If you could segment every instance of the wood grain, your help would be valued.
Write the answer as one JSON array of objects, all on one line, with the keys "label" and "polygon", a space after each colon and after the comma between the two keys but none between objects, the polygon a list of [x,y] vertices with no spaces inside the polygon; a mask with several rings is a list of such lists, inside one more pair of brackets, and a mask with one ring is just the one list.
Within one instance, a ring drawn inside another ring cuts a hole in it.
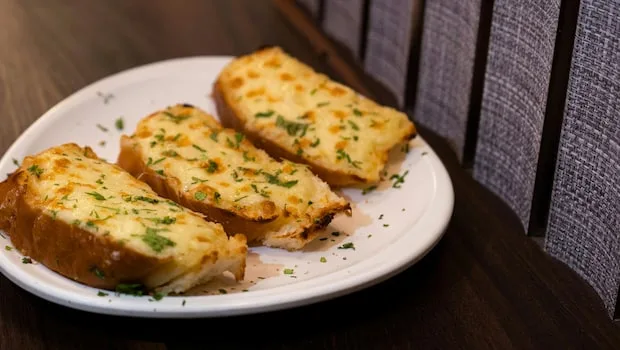
[{"label": "wood grain", "polygon": [[[105,316],[76,311],[47,302],[22,290],[4,277],[0,277],[0,349],[166,349],[204,348],[277,349],[334,349],[357,348],[389,349],[448,348],[502,349],[579,348],[620,348],[620,331],[608,318],[594,291],[572,271],[546,255],[520,231],[519,221],[500,200],[477,184],[460,166],[444,141],[422,128],[421,133],[439,154],[449,170],[455,189],[455,212],[445,235],[439,245],[422,261],[394,278],[369,289],[330,301],[296,309],[259,315],[218,319],[190,320],[150,320]],[[174,57],[211,54],[241,54],[267,44],[277,44],[317,69],[340,79],[302,36],[267,2],[189,0],[174,2],[163,0],[138,1],[0,0],[0,155],[35,120],[49,108],[78,89],[102,77],[138,65]]]}]

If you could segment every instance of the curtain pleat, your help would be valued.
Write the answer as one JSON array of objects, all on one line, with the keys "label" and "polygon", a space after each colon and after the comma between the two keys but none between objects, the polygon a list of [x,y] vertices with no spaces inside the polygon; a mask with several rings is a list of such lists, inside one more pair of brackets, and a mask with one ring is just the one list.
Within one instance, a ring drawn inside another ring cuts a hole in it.
[{"label": "curtain pleat", "polygon": [[564,262],[588,281],[602,298],[609,312],[613,313],[620,282],[620,0],[581,0],[566,103],[561,135],[545,244],[547,252]]},{"label": "curtain pleat", "polygon": [[325,32],[331,37],[345,46],[351,52],[355,59],[360,59],[360,47],[363,34],[363,18],[364,0],[327,0],[325,3],[325,11],[322,25]]},{"label": "curtain pleat", "polygon": [[535,0],[495,0],[488,54],[473,173],[476,179],[499,196],[516,212],[526,229],[528,226],[544,120],[560,5],[560,0],[539,1]]}]

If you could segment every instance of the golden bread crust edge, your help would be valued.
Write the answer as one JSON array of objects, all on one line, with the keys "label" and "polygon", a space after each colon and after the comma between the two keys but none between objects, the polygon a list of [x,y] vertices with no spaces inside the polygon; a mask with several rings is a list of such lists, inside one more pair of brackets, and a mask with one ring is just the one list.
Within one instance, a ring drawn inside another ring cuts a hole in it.
[{"label": "golden bread crust edge", "polygon": [[228,235],[241,234],[246,235],[248,243],[261,243],[265,245],[290,250],[298,250],[317,237],[320,230],[327,226],[336,214],[345,211],[350,211],[350,204],[334,203],[324,208],[322,214],[316,221],[306,226],[299,226],[295,231],[282,235],[269,234],[274,227],[269,224],[274,220],[253,220],[242,218],[233,213],[213,206],[206,202],[199,201],[177,189],[181,186],[172,185],[143,162],[139,144],[135,146],[128,136],[123,135],[121,139],[121,151],[118,158],[117,164],[138,179],[148,184],[160,196],[171,200],[189,209],[204,215],[207,220],[216,222],[221,224]]}]

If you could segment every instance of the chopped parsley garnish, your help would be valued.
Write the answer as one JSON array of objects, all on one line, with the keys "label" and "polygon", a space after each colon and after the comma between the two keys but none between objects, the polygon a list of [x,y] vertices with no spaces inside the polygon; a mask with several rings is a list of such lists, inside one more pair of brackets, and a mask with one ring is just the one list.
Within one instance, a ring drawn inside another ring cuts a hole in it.
[{"label": "chopped parsley garnish", "polygon": [[178,153],[176,151],[172,150],[167,150],[161,153],[163,154],[161,155],[169,157],[174,157],[178,156]]},{"label": "chopped parsley garnish", "polygon": [[165,176],[164,173],[163,169],[159,169],[161,170],[157,170],[154,172],[161,176]]},{"label": "chopped parsley garnish", "polygon": [[35,164],[26,169],[31,173],[31,174],[37,176],[35,177],[40,178],[40,176],[44,171],[43,169],[38,166],[38,165]]},{"label": "chopped parsley garnish", "polygon": [[355,108],[353,108],[353,111],[354,115],[358,116],[362,116],[363,114],[359,109]]},{"label": "chopped parsley garnish", "polygon": [[160,225],[158,224],[168,225],[172,224],[176,222],[176,218],[170,217],[171,216],[166,216],[162,218],[147,218],[145,219],[151,221],[154,223]]},{"label": "chopped parsley garnish", "polygon": [[371,185],[373,186],[370,186],[362,190],[362,195],[365,195],[375,190],[376,188],[377,190],[377,186],[375,185]]},{"label": "chopped parsley garnish", "polygon": [[410,147],[409,143],[404,143],[401,147],[401,152],[405,153],[409,153]]},{"label": "chopped parsley garnish", "polygon": [[95,266],[91,268],[90,271],[92,273],[98,278],[102,280],[106,279],[105,278],[105,274],[97,267]]},{"label": "chopped parsley garnish", "polygon": [[215,192],[214,195],[214,199],[216,203],[218,203],[221,197],[221,194],[219,192]]},{"label": "chopped parsley garnish", "polygon": [[389,224],[383,224],[383,227],[389,227]]},{"label": "chopped parsley garnish", "polygon": [[298,183],[298,180],[293,180],[285,182],[283,182],[279,179],[277,174],[275,175],[263,172],[263,174],[268,182],[268,183],[276,185],[283,187],[290,188],[294,186]]},{"label": "chopped parsley garnish", "polygon": [[166,294],[158,292],[157,292],[152,295],[154,296],[152,296],[155,301],[159,301],[163,299]]},{"label": "chopped parsley garnish", "polygon": [[200,151],[201,152],[206,152],[206,150],[195,144],[192,144],[192,147]]},{"label": "chopped parsley garnish", "polygon": [[95,199],[99,201],[103,201],[107,199],[104,196],[97,192],[93,191],[94,192],[86,192],[86,194],[91,196],[95,198]]},{"label": "chopped parsley garnish", "polygon": [[348,163],[359,169],[359,164],[361,164],[361,162],[359,161],[353,161],[350,157],[344,150],[340,149],[338,149],[337,152],[338,156],[337,157],[338,160],[345,159],[346,159]]},{"label": "chopped parsley garnish", "polygon": [[302,137],[306,134],[309,124],[293,122],[291,121],[287,121],[282,115],[278,115],[276,122],[276,126],[285,129],[290,136],[297,136],[298,132],[300,137]]},{"label": "chopped parsley garnish", "polygon": [[318,138],[311,144],[309,145],[314,148],[318,146],[320,143],[320,139]]},{"label": "chopped parsley garnish", "polygon": [[350,120],[348,120],[349,125],[350,125],[353,130],[358,131],[360,130],[358,125],[354,122]]},{"label": "chopped parsley garnish", "polygon": [[102,131],[104,132],[108,132],[109,131],[108,128],[107,128],[100,124],[96,124],[97,128],[98,128]]},{"label": "chopped parsley garnish", "polygon": [[233,170],[232,174],[231,172],[231,175],[235,182],[242,182],[243,180],[244,179],[240,178],[238,172],[236,170]]},{"label": "chopped parsley garnish", "polygon": [[86,223],[86,226],[89,227],[96,227],[96,224],[92,221],[88,220]]},{"label": "chopped parsley garnish", "polygon": [[210,137],[213,141],[218,142],[217,135],[218,137],[218,133],[217,131],[213,131],[210,135]]},{"label": "chopped parsley garnish", "polygon": [[115,122],[115,126],[117,130],[122,131],[124,128],[124,121],[122,117],[119,117]]},{"label": "chopped parsley garnish", "polygon": [[327,261],[325,257],[321,257],[320,260],[321,263],[326,263]]},{"label": "chopped parsley garnish", "polygon": [[340,232],[336,231],[334,232],[332,232],[331,235],[336,237],[340,236]]},{"label": "chopped parsley garnish", "polygon": [[262,197],[269,198],[269,192],[265,191],[267,190],[261,189],[259,192],[259,190],[255,184],[251,184],[251,186],[255,192],[261,195]]},{"label": "chopped parsley garnish", "polygon": [[235,148],[237,148],[238,149],[240,145],[244,138],[244,135],[238,132],[236,133],[235,134],[235,142],[236,140]]},{"label": "chopped parsley garnish", "polygon": [[11,246],[7,245],[5,245],[5,250],[8,251],[12,251],[13,248]]},{"label": "chopped parsley garnish", "polygon": [[127,294],[129,295],[138,296],[142,296],[144,293],[144,286],[141,284],[136,284],[118,284],[115,289],[117,293]]},{"label": "chopped parsley garnish", "polygon": [[191,117],[190,115],[185,115],[187,114],[181,115],[175,115],[169,112],[165,111],[164,110],[163,114],[170,118],[174,123],[179,124],[183,121]]},{"label": "chopped parsley garnish", "polygon": [[216,172],[218,169],[218,163],[212,160],[209,160],[208,163],[209,165],[207,169],[206,168],[207,172],[212,173]]},{"label": "chopped parsley garnish", "polygon": [[222,294],[227,294],[227,291],[224,289],[219,289],[219,293]]},{"label": "chopped parsley garnish", "polygon": [[150,156],[148,159],[147,166],[152,166],[157,164],[165,160],[166,158],[167,157],[163,157],[155,161],[154,162]]},{"label": "chopped parsley garnish", "polygon": [[203,179],[202,179],[192,176],[192,180],[193,180],[192,184],[207,182],[209,180]]},{"label": "chopped parsley garnish", "polygon": [[318,108],[329,105],[331,103],[329,102],[320,102],[322,103],[318,103],[317,106]]},{"label": "chopped parsley garnish", "polygon": [[173,138],[172,140],[175,141],[177,141],[181,136],[180,132],[179,134],[178,132]]},{"label": "chopped parsley garnish", "polygon": [[97,296],[100,297],[104,297],[110,295],[101,291],[98,291]]},{"label": "chopped parsley garnish", "polygon": [[287,269],[289,268],[285,269],[284,268],[283,273],[289,275],[294,273],[294,270],[292,269]]},{"label": "chopped parsley garnish", "polygon": [[173,247],[177,244],[166,237],[159,235],[159,232],[166,231],[168,230],[164,229],[158,229],[147,227],[146,232],[142,237],[142,241],[146,243],[152,249],[156,252],[161,252],[164,248],[169,247]]},{"label": "chopped parsley garnish", "polygon": [[[137,201],[142,201],[147,202],[152,204],[156,204],[160,202],[158,201],[160,200],[147,197],[141,196],[136,196],[132,198],[134,199],[132,200]],[[131,201],[131,197],[129,197],[130,199]]]},{"label": "chopped parsley garnish", "polygon": [[97,180],[96,183],[100,185],[103,185],[103,181],[101,178]]},{"label": "chopped parsley garnish", "polygon": [[19,167],[20,165],[18,160],[14,158],[12,158],[13,163],[14,165]]},{"label": "chopped parsley garnish", "polygon": [[256,113],[255,116],[257,118],[267,118],[271,117],[274,113],[274,111],[272,110],[268,110],[270,111]]},{"label": "chopped parsley garnish", "polygon": [[199,201],[202,201],[207,198],[207,196],[204,192],[198,191],[194,193],[194,198]]},{"label": "chopped parsley garnish", "polygon": [[408,170],[404,172],[403,175],[395,174],[393,174],[390,178],[390,180],[397,180],[393,183],[392,187],[395,188],[401,188],[401,185],[404,183],[406,175],[408,174]]},{"label": "chopped parsley garnish", "polygon": [[243,157],[244,161],[255,161],[255,157],[249,157],[248,155],[248,151],[244,151],[243,153]]},{"label": "chopped parsley garnish", "polygon": [[351,242],[349,242],[344,244],[341,246],[337,248],[339,249],[351,249],[355,250],[354,244]]},{"label": "chopped parsley garnish", "polygon": [[310,95],[314,95],[317,91],[317,88],[313,88],[315,89],[311,90]]},{"label": "chopped parsley garnish", "polygon": [[27,257],[23,257],[22,259],[22,263],[25,264],[31,264],[33,263],[31,258]]},{"label": "chopped parsley garnish", "polygon": [[243,199],[248,197],[248,195],[244,196],[243,196],[234,200],[234,202],[237,202],[242,200]]}]

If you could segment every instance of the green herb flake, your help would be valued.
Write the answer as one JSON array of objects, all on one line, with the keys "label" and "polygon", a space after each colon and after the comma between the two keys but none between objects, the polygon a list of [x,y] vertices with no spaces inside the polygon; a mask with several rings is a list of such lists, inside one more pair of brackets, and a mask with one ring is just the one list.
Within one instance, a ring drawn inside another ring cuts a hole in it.
[{"label": "green herb flake", "polygon": [[334,232],[332,232],[331,235],[336,237],[340,236],[340,232],[336,231]]},{"label": "green herb flake", "polygon": [[168,216],[166,216],[162,218],[146,218],[146,220],[148,220],[158,225],[170,225],[175,223],[176,222],[176,218]]},{"label": "green herb flake", "polygon": [[213,131],[210,135],[210,139],[211,139],[216,142],[218,142],[217,135],[218,137],[218,133],[217,131]]},{"label": "green herb flake", "polygon": [[255,161],[255,157],[249,157],[248,155],[248,151],[244,151],[243,153],[243,157],[244,161],[253,161],[251,162]]},{"label": "green herb flake", "polygon": [[203,153],[207,151],[206,150],[195,144],[192,144],[192,147]]},{"label": "green herb flake", "polygon": [[124,121],[122,117],[118,117],[115,122],[115,126],[118,131],[122,131],[124,128]]},{"label": "green herb flake", "polygon": [[360,130],[359,126],[354,122],[350,120],[348,120],[349,125],[350,125],[353,130],[358,131]]},{"label": "green herb flake", "polygon": [[339,249],[351,249],[355,250],[354,244],[351,242],[349,242],[344,244],[341,246],[337,248]]},{"label": "green herb flake", "polygon": [[97,128],[98,128],[102,131],[104,132],[108,132],[109,131],[108,128],[107,128],[100,124],[96,124]]},{"label": "green herb flake", "polygon": [[327,261],[328,260],[324,257],[321,257],[320,260],[321,263],[326,263]]},{"label": "green herb flake", "polygon": [[240,145],[244,138],[244,135],[238,132],[236,133],[235,134],[235,143],[236,141],[235,148],[239,149]]},{"label": "green herb flake", "polygon": [[360,169],[359,164],[361,164],[361,162],[359,161],[353,161],[349,155],[344,150],[340,149],[338,149],[337,152],[337,160],[346,159],[349,164],[358,169]]},{"label": "green herb flake", "polygon": [[148,245],[153,250],[158,253],[167,247],[173,247],[177,244],[166,237],[159,235],[159,232],[168,231],[164,229],[158,229],[147,227],[146,232],[142,237],[142,241]]},{"label": "green herb flake", "polygon": [[169,112],[165,111],[164,110],[163,114],[170,118],[175,124],[179,124],[185,120],[191,117],[191,116],[186,114],[180,115],[175,115]]},{"label": "green herb flake", "polygon": [[12,158],[12,161],[15,166],[19,167],[20,165],[18,160],[14,158]]},{"label": "green herb flake", "polygon": [[40,178],[40,176],[44,171],[43,169],[38,166],[38,165],[35,164],[26,169],[31,173],[31,174],[37,176],[35,177]]},{"label": "green herb flake", "polygon": [[380,220],[382,220],[384,216],[384,214],[379,214],[381,215],[377,218]]},{"label": "green herb flake", "polygon": [[375,185],[371,185],[373,186],[370,186],[362,190],[362,195],[365,195],[377,189],[377,186]]},{"label": "green herb flake", "polygon": [[238,198],[234,200],[234,202],[238,202],[248,197],[248,195],[244,196]]},{"label": "green herb flake", "polygon": [[218,169],[218,163],[212,160],[209,160],[208,163],[208,168],[205,170],[209,173],[213,173],[217,171]]},{"label": "green herb flake", "polygon": [[109,295],[108,293],[105,293],[101,291],[98,291],[97,296],[100,297],[105,297]]},{"label": "green herb flake", "polygon": [[221,198],[221,194],[219,192],[215,192],[214,195],[214,199],[216,203],[220,203],[219,202]]},{"label": "green herb flake", "polygon": [[287,121],[282,115],[278,115],[276,122],[276,126],[283,129],[287,131],[290,136],[296,136],[299,134],[300,137],[306,136],[305,135],[309,126],[309,124],[293,122],[291,121]]},{"label": "green herb flake", "polygon": [[103,201],[107,199],[104,196],[97,192],[93,191],[94,192],[86,192],[86,194],[91,196],[95,198],[95,199],[99,201]]},{"label": "green herb flake", "polygon": [[330,102],[322,102],[320,103],[319,103],[315,106],[319,108],[321,107],[326,106],[330,104]]},{"label": "green herb flake", "polygon": [[8,245],[5,245],[5,250],[8,251],[12,251],[13,249],[14,248]]},{"label": "green herb flake", "polygon": [[25,264],[32,264],[33,262],[31,258],[29,257],[23,257],[22,259],[22,263]]},{"label": "green herb flake", "polygon": [[227,294],[227,291],[224,289],[220,289],[218,290],[220,294]]},{"label": "green herb flake", "polygon": [[353,114],[359,117],[361,117],[363,114],[359,109],[355,108],[353,108]]},{"label": "green herb flake", "polygon": [[258,118],[268,118],[272,116],[275,112],[273,110],[269,110],[265,112],[260,112],[255,114],[255,117]]},{"label": "green herb flake", "polygon": [[268,183],[276,185],[287,188],[290,188],[294,186],[298,183],[298,180],[293,180],[285,182],[283,182],[279,179],[277,175],[273,175],[268,173],[263,172],[263,174],[268,182]]},{"label": "green herb flake", "polygon": [[317,88],[313,88],[315,89],[311,90],[310,95],[314,95],[317,91]]},{"label": "green herb flake", "polygon": [[159,200],[143,196],[136,196],[132,199],[134,199],[134,201],[143,201],[152,204],[158,204],[159,202]]},{"label": "green herb flake", "polygon": [[144,293],[144,286],[141,284],[134,283],[136,284],[118,284],[115,289],[117,293],[126,294],[136,296],[142,296]]},{"label": "green herb flake", "polygon": [[293,274],[294,272],[294,270],[292,269],[287,268],[283,270],[283,273],[289,275]]},{"label": "green herb flake", "polygon": [[390,178],[390,180],[397,180],[393,183],[392,187],[395,188],[401,188],[401,185],[404,183],[406,175],[407,175],[409,171],[408,170],[404,172],[403,175],[395,174],[393,174]]},{"label": "green herb flake", "polygon": [[192,176],[192,180],[193,180],[192,184],[207,182],[209,180],[203,179],[202,179]]},{"label": "green herb flake", "polygon": [[157,170],[154,172],[161,176],[165,176],[164,172],[161,168],[160,170]]},{"label": "green herb flake", "polygon": [[98,278],[102,280],[106,279],[105,278],[105,274],[96,266],[92,267],[90,270],[91,274],[92,273]]},{"label": "green herb flake", "polygon": [[204,192],[198,191],[196,193],[195,191],[194,197],[196,200],[201,201],[205,200],[207,197],[207,196]]},{"label": "green herb flake", "polygon": [[158,292],[155,292],[152,296],[155,301],[159,301],[163,299],[166,295],[166,294]]},{"label": "green herb flake", "polygon": [[383,224],[383,227],[389,227],[389,224]]}]

